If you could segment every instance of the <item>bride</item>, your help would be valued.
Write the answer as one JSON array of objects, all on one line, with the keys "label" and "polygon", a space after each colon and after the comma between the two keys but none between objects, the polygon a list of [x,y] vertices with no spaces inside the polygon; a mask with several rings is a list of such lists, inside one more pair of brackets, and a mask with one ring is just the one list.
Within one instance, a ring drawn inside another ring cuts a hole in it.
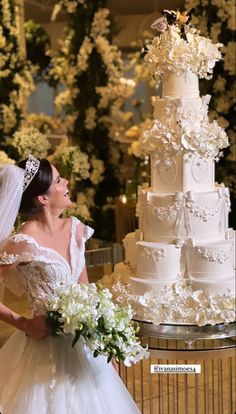
[{"label": "bride", "polygon": [[[25,290],[32,313],[31,319],[19,315],[4,305],[0,303],[0,319],[18,329],[0,350],[0,414],[137,414],[139,411],[112,365],[107,363],[105,357],[93,358],[80,341],[72,348],[70,339],[62,337],[52,337],[43,315],[39,312],[39,303],[45,299],[49,293],[64,283],[79,281],[83,283],[88,282],[85,264],[84,251],[84,243],[94,231],[74,217],[64,219],[60,218],[61,213],[71,205],[66,179],[61,178],[56,168],[45,159],[39,160],[31,156],[26,160],[20,162],[19,166],[7,165],[0,167],[0,280],[19,296]],[[18,233],[10,236],[18,211],[29,218]]]}]

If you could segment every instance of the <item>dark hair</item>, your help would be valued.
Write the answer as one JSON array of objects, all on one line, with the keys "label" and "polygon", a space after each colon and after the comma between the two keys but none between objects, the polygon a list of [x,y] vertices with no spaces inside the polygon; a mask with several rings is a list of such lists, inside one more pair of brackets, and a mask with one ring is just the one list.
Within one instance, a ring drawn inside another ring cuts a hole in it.
[{"label": "dark hair", "polygon": [[[19,212],[25,216],[29,216],[33,215],[38,212],[38,207],[36,201],[36,197],[43,194],[47,194],[49,188],[52,182],[52,168],[50,162],[46,159],[41,159],[39,168],[36,174],[26,189],[23,193],[20,207]],[[25,164],[26,166],[27,158],[18,163],[18,167],[25,169]]]}]

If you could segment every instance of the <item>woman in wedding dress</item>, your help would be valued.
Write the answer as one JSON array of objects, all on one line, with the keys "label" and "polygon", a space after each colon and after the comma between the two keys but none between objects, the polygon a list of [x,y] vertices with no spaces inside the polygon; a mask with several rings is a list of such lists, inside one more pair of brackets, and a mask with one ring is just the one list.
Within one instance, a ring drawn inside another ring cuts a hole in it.
[{"label": "woman in wedding dress", "polygon": [[[105,356],[94,358],[83,346],[80,340],[73,349],[70,339],[61,336],[52,337],[45,321],[45,316],[39,313],[39,305],[53,290],[64,283],[87,282],[84,253],[84,243],[94,231],[74,217],[65,219],[59,218],[64,209],[68,208],[71,204],[67,186],[68,182],[59,175],[57,169],[44,159],[38,160],[31,156],[26,160],[21,162],[19,166],[9,165],[0,167],[0,280],[19,296],[25,290],[32,313],[31,319],[19,315],[4,305],[0,303],[0,319],[17,328],[15,332],[0,350],[0,414],[139,414],[138,409],[111,363],[107,364]],[[28,216],[29,220],[21,228],[18,233],[10,236],[18,211]]]}]

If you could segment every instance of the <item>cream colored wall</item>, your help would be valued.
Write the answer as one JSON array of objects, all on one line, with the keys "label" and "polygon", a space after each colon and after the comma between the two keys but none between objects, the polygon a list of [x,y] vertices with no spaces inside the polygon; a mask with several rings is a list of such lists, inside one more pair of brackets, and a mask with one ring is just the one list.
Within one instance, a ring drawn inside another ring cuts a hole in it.
[{"label": "cream colored wall", "polygon": [[[149,29],[152,22],[159,16],[158,12],[153,14],[122,15],[116,16],[116,23],[118,27],[119,33],[114,37],[113,42],[120,48],[126,48],[130,46],[135,42],[136,44],[140,42],[141,36],[144,31]],[[51,38],[51,44],[53,49],[58,49],[57,43],[59,38],[63,36],[63,29],[65,23],[61,22],[51,22],[49,23],[43,23],[42,25],[47,32]]]},{"label": "cream colored wall", "polygon": [[51,46],[53,50],[58,49],[58,40],[63,37],[63,30],[65,26],[65,23],[63,22],[52,22],[48,23],[41,23],[42,26],[50,36],[51,40]]}]

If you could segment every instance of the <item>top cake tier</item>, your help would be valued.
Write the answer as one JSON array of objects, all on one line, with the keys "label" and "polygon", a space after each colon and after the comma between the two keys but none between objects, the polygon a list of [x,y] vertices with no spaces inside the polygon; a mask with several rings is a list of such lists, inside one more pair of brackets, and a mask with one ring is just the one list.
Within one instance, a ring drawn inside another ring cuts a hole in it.
[{"label": "top cake tier", "polygon": [[[153,121],[147,121],[142,130],[139,139],[140,150],[149,155],[155,160],[155,164],[159,169],[161,164],[168,168],[178,159],[186,160],[198,158],[202,165],[203,158],[209,166],[214,160],[218,160],[222,154],[221,149],[228,147],[228,139],[224,130],[214,121],[209,120],[207,114],[207,104],[210,96],[199,98],[199,78],[211,79],[214,65],[222,57],[219,49],[222,45],[212,43],[211,39],[199,35],[198,31],[188,25],[183,25],[181,19],[179,24],[178,19],[170,24],[168,13],[163,17],[155,22],[155,27],[161,34],[155,37],[147,49],[145,60],[150,71],[157,83],[162,80],[162,99],[155,100],[154,117]],[[209,185],[203,190],[212,189],[212,178]],[[169,187],[165,190],[172,191]],[[174,13],[171,11],[171,19]],[[204,188],[199,188],[200,192]]]},{"label": "top cake tier", "polygon": [[178,74],[172,71],[168,71],[163,77],[162,90],[162,97],[181,98],[179,97],[194,99],[199,97],[199,81],[197,75],[191,72],[187,71],[182,74]]}]

